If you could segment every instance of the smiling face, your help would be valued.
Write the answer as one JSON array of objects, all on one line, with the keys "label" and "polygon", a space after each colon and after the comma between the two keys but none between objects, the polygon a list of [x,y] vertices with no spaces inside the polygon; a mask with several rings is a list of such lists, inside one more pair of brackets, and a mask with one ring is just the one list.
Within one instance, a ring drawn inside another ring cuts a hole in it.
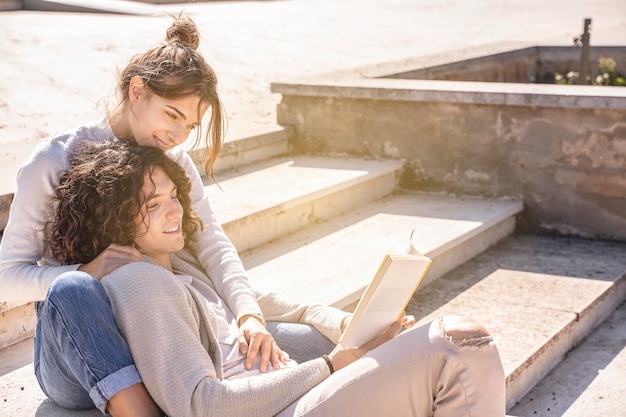
[{"label": "smiling face", "polygon": [[135,238],[135,245],[140,252],[148,256],[159,265],[171,271],[169,255],[182,249],[185,244],[182,228],[183,214],[183,209],[179,200],[175,184],[160,167],[155,167],[153,171],[145,173],[142,191],[145,198],[145,203],[136,219],[137,229],[137,234]]},{"label": "smiling face", "polygon": [[155,147],[165,151],[183,143],[194,129],[199,127],[202,118],[209,107],[207,103],[201,102],[199,97],[194,95],[176,99],[166,99],[154,93],[138,78],[131,82],[129,91],[130,107],[127,135],[132,135],[138,145]]}]

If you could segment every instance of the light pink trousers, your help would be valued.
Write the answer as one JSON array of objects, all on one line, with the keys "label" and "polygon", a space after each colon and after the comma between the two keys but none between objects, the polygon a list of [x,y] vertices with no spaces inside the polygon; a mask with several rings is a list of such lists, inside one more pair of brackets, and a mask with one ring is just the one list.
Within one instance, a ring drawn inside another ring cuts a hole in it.
[{"label": "light pink trousers", "polygon": [[437,320],[429,324],[406,331],[390,341],[380,346],[347,367],[336,372],[279,414],[280,417],[294,416],[345,417],[353,416],[392,417],[412,416],[417,417],[460,417],[464,416],[483,417],[503,417],[505,413],[505,375],[496,345],[489,339],[477,342],[451,340],[446,335],[441,321]]}]

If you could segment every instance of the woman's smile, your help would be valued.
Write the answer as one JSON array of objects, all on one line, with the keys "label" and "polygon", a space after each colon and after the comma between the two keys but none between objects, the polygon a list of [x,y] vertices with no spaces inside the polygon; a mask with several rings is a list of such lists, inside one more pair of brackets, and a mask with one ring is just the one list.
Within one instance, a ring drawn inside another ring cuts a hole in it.
[{"label": "woman's smile", "polygon": [[167,151],[168,150],[174,146],[174,144],[170,141],[161,140],[159,137],[155,136],[153,138],[156,149],[157,148],[163,151]]}]

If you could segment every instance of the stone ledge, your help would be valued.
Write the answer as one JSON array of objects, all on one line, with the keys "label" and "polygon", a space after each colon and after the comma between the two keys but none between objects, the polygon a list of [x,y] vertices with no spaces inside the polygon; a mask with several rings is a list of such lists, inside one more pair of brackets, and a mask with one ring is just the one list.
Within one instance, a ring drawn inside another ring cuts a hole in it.
[{"label": "stone ledge", "polygon": [[155,7],[136,1],[118,0],[114,1],[98,0],[23,0],[21,9],[39,11],[62,12],[102,13],[125,14],[135,15],[154,16],[161,14],[161,11]]},{"label": "stone ledge", "polygon": [[298,80],[291,83],[272,83],[272,92],[295,96],[329,97],[420,102],[452,102],[456,103],[565,108],[598,109],[626,109],[626,88],[597,86],[549,85],[469,82],[428,80],[368,79],[333,79],[331,80]]},{"label": "stone ledge", "polygon": [[[233,137],[224,142],[220,155],[215,165],[215,172],[219,173],[223,172],[266,159],[286,154],[289,150],[288,143],[294,132],[293,128],[288,126],[271,125],[257,128],[252,131],[232,132]],[[207,148],[188,148],[187,151],[195,163],[200,173],[204,173],[204,169],[203,162],[206,158],[207,152]]]},{"label": "stone ledge", "polygon": [[519,235],[507,239],[418,292],[409,305],[408,310],[414,312],[424,322],[445,314],[459,314],[474,317],[492,332],[497,339],[507,378],[507,407],[511,406],[555,366],[565,354],[621,303],[626,295],[626,262],[621,255],[626,248],[624,244],[611,242]]},{"label": "stone ledge", "polygon": [[[413,244],[418,251],[432,258],[433,262],[423,281],[425,285],[466,261],[513,232],[516,214],[522,210],[523,204],[518,201],[449,196],[399,191],[365,205],[359,206],[340,216],[315,224],[292,235],[288,235],[240,254],[254,286],[270,291],[278,291],[290,299],[309,304],[322,303],[344,309],[358,300],[380,263],[384,253],[407,253],[411,230],[415,230]],[[298,285],[293,285],[294,279],[293,271],[298,271]]]},{"label": "stone ledge", "polygon": [[[461,75],[454,75],[458,80],[435,79],[437,68],[458,68],[457,73],[473,64],[486,66],[485,62],[521,59],[528,55],[527,60],[539,60],[548,53],[562,54],[573,48],[563,46],[534,46],[510,51],[495,51],[489,47],[483,50],[490,55],[482,56],[478,52],[438,55],[412,58],[296,79],[283,82],[271,83],[271,91],[282,95],[424,102],[450,102],[454,103],[592,109],[626,109],[626,88],[595,86],[540,84],[526,82],[496,82],[498,77],[492,82],[463,80]],[[594,57],[610,54],[625,55],[625,47],[593,46]]]},{"label": "stone ledge", "polygon": [[0,304],[0,349],[1,349],[31,337],[34,335],[36,324],[36,316],[33,302],[27,303],[10,303],[4,302]]},{"label": "stone ledge", "polygon": [[[626,212],[623,141],[626,110],[626,88],[620,87],[439,80],[401,78],[414,66],[416,74],[427,66],[428,58],[419,66],[416,58],[399,63],[360,68],[272,84],[272,91],[283,95],[277,111],[279,123],[295,127],[295,136],[291,143],[298,152],[336,153],[402,159],[405,167],[401,183],[404,188],[425,191],[442,191],[464,195],[507,196],[524,200],[525,209],[521,224],[525,233],[573,236],[606,240],[626,240]],[[450,65],[466,65],[473,60],[451,61],[459,57],[448,55]],[[626,56],[625,47],[596,47],[619,52]],[[533,47],[510,53],[515,59]],[[549,51],[559,51],[558,47],[545,47]]]}]

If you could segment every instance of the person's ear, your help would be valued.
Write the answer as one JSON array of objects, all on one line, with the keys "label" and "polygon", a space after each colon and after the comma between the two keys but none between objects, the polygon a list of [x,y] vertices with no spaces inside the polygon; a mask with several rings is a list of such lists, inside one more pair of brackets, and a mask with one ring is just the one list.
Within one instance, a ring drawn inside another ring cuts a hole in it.
[{"label": "person's ear", "polygon": [[135,76],[130,79],[128,94],[130,102],[133,104],[139,101],[146,92],[146,86],[143,80],[140,76]]}]

